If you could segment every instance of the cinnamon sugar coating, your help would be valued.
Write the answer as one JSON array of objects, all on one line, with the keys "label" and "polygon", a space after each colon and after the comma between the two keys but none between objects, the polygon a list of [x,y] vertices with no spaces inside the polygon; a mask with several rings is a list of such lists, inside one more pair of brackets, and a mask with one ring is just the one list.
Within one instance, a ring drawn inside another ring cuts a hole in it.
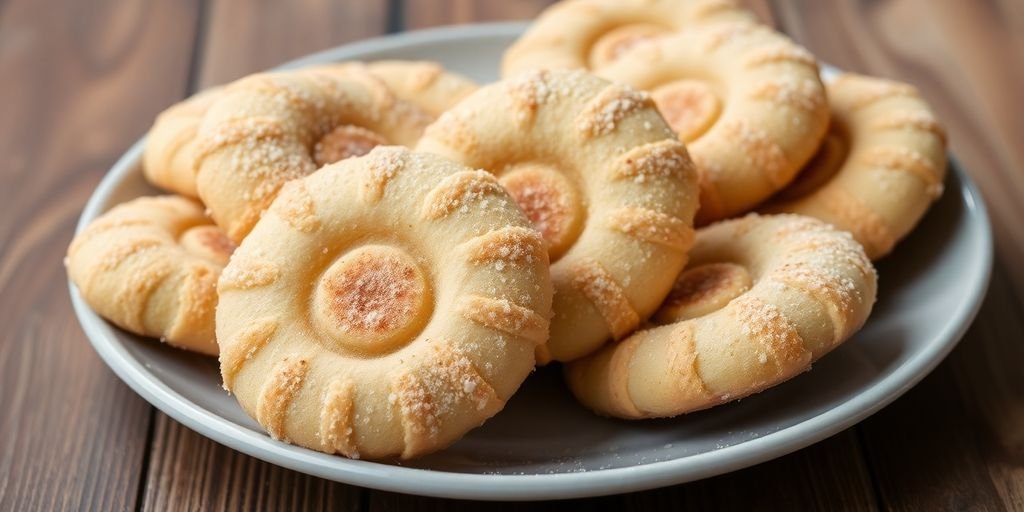
[{"label": "cinnamon sugar coating", "polygon": [[[428,127],[416,150],[432,152],[496,175],[543,236],[552,262],[551,275],[556,290],[550,340],[538,353],[538,360],[571,361],[595,350],[608,341],[623,337],[652,314],[671,287],[671,279],[683,266],[693,238],[693,218],[697,203],[696,171],[684,145],[680,143],[657,112],[649,95],[623,84],[612,83],[581,71],[530,71],[479,89]],[[467,191],[484,190],[489,182],[475,177]],[[446,199],[445,212],[461,207]]]},{"label": "cinnamon sugar coating", "polygon": [[848,234],[813,218],[794,215],[749,216],[720,222],[699,230],[687,270],[682,273],[673,292],[654,318],[658,325],[640,329],[628,337],[566,367],[566,380],[580,402],[601,414],[630,419],[673,416],[711,407],[762,391],[809,369],[812,363],[852,336],[866,321],[875,301],[877,277],[861,246]]},{"label": "cinnamon sugar coating", "polygon": [[218,354],[214,335],[214,310],[217,303],[216,282],[235,247],[219,228],[213,225],[201,206],[193,200],[177,196],[139,197],[117,206],[97,218],[77,235],[71,243],[65,260],[69,275],[88,304],[98,313],[120,327],[136,334],[157,338],[177,347],[211,355]]},{"label": "cinnamon sugar coating", "polygon": [[826,143],[794,182],[762,209],[767,212],[789,212],[813,216],[851,232],[873,261],[890,253],[896,243],[908,234],[942,192],[946,169],[946,142],[944,130],[929,106],[911,85],[848,73],[838,77],[827,85],[832,119]]},{"label": "cinnamon sugar coating", "polygon": [[273,437],[316,450],[357,458],[415,457],[449,445],[499,411],[535,365],[535,350],[547,338],[552,292],[544,242],[502,187],[486,172],[472,170],[439,157],[381,145],[364,156],[343,160],[289,183],[239,247],[220,280],[217,331],[224,385]]}]

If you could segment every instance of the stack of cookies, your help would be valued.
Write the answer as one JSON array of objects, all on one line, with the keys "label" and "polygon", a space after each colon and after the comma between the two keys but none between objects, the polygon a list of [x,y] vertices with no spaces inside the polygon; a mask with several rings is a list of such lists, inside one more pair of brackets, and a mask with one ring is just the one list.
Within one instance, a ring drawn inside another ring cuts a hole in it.
[{"label": "stack of cookies", "polygon": [[814,56],[728,0],[566,0],[546,10],[503,57],[503,80],[480,87],[429,62],[348,63],[257,74],[192,97],[160,114],[147,138],[143,173],[171,195],[138,198],[111,209],[78,234],[68,250],[68,273],[93,310],[128,331],[219,358],[224,387],[276,439],[353,458],[414,457],[446,447],[499,411],[537,364],[563,363],[567,384],[581,403],[599,414],[630,419],[676,416],[741,398],[791,379],[861,328],[874,304],[877,278],[871,261],[889,254],[941,193],[945,169],[945,134],[930,109],[912,86],[847,73],[823,85]]}]

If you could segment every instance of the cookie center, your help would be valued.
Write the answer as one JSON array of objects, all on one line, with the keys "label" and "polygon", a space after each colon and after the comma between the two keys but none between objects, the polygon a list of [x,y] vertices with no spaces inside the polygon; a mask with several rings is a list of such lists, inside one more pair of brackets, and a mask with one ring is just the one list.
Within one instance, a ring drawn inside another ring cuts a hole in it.
[{"label": "cookie center", "polygon": [[591,48],[589,58],[590,68],[597,69],[606,66],[614,62],[639,43],[652,40],[667,32],[665,28],[655,24],[640,23],[621,26],[609,31],[597,40]]},{"label": "cookie center", "polygon": [[552,263],[558,260],[571,246],[578,236],[582,223],[582,206],[578,192],[572,182],[558,170],[544,164],[531,163],[518,165],[503,173],[499,180],[543,237],[548,247],[549,257]]},{"label": "cookie center", "polygon": [[236,247],[221,229],[212,225],[199,225],[186,230],[179,238],[179,243],[188,253],[218,264],[223,266],[227,264]]},{"label": "cookie center", "polygon": [[654,317],[657,323],[672,323],[706,315],[722,308],[735,298],[749,290],[752,284],[751,277],[744,267],[731,263],[710,263],[685,270],[676,281],[669,295]]},{"label": "cookie center", "polygon": [[662,85],[652,91],[652,96],[660,112],[670,126],[679,136],[681,141],[688,143],[693,141],[708,131],[721,112],[721,103],[710,86],[704,82],[698,80],[682,79]]},{"label": "cookie center", "polygon": [[318,328],[344,348],[370,354],[378,354],[395,349],[412,340],[429,318],[431,307],[427,282],[422,270],[412,257],[402,250],[391,246],[367,245],[348,252],[332,263],[322,275],[314,293],[313,317]]},{"label": "cookie center", "polygon": [[833,120],[833,124],[813,158],[787,187],[776,196],[776,200],[785,201],[799,199],[821,188],[833,178],[845,162],[849,152],[849,143],[844,131]]},{"label": "cookie center", "polygon": [[344,125],[336,127],[319,140],[314,147],[313,156],[317,165],[321,166],[333,163],[347,158],[365,155],[376,146],[389,144],[387,140],[379,134],[369,129],[353,125]]}]

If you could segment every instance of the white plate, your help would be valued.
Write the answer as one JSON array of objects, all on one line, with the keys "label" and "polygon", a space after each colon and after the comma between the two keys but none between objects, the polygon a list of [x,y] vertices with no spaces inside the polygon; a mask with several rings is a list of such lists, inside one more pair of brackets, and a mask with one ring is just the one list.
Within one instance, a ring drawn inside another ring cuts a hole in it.
[{"label": "white plate", "polygon": [[[576,404],[567,392],[555,367],[537,371],[500,414],[444,452],[404,464],[349,460],[274,441],[221,390],[216,360],[187,354],[115,329],[87,308],[72,285],[71,296],[81,324],[98,353],[121,379],[156,407],[192,429],[220,443],[269,462],[328,479],[385,490],[444,497],[517,500],[593,496],[646,489],[694,480],[742,468],[797,450],[852,426],[901,395],[932,370],[957,343],[976,313],[988,283],[992,257],[990,226],[979,194],[965,173],[953,162],[944,194],[914,233],[880,264],[880,296],[870,321],[856,337],[814,366],[813,370],[771,390],[738,402],[676,419],[629,422],[598,418]],[[369,40],[323,52],[288,64],[294,66],[350,59],[430,59],[482,82],[495,80],[500,55],[521,31],[524,25],[503,23],[434,29]],[[116,163],[87,203],[78,229],[112,206],[135,196],[157,192],[145,183],[140,171],[141,140]]]}]

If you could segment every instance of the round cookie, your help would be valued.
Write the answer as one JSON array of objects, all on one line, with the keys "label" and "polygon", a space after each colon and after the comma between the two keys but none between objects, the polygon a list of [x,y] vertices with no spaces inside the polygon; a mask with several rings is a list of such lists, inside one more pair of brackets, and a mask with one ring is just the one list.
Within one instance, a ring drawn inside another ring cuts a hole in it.
[{"label": "round cookie", "polygon": [[[220,87],[203,91],[167,109],[159,115],[147,135],[143,158],[143,171],[148,180],[159,187],[190,197],[197,197],[195,140],[199,126],[207,110],[220,96]],[[432,119],[476,89],[476,85],[468,79],[446,71],[436,63],[425,61],[396,61],[365,63],[358,62],[320,66],[276,73],[302,73],[308,71],[321,72],[352,70],[356,79],[369,74],[377,78],[398,98],[415,105],[428,114]],[[383,136],[361,127],[352,126],[341,130],[334,136],[335,144],[320,147],[321,154],[313,156],[316,162],[321,163],[368,152],[375,145],[387,142]],[[346,134],[353,141],[346,144],[339,144]]]},{"label": "round cookie", "polygon": [[754,21],[753,14],[729,0],[567,0],[555,4],[544,11],[503,56],[502,75],[508,77],[524,71],[538,69],[600,69],[618,60],[639,43],[655,40],[695,24],[708,24],[727,21]]},{"label": "round cookie", "polygon": [[413,145],[433,116],[411,103],[398,99],[380,79],[368,73],[352,69],[340,74],[320,67],[295,71],[251,75],[227,86],[202,120],[197,137],[196,176],[198,193],[216,221],[235,242],[244,238],[285,182],[311,173],[320,166],[347,157],[363,154],[379,144]]},{"label": "round cookie", "polygon": [[685,149],[661,118],[647,94],[579,71],[531,71],[479,89],[429,126],[416,149],[437,153],[476,168],[486,169],[496,175],[545,238],[552,263],[551,276],[556,290],[550,340],[537,356],[542,363],[550,359],[569,361],[594,351],[610,338],[623,338],[654,312],[671,287],[672,278],[683,268],[692,239],[692,222],[697,199],[696,173]]},{"label": "round cookie", "polygon": [[896,243],[908,234],[942,192],[946,168],[946,133],[931,109],[914,87],[906,84],[854,74],[843,74],[827,85],[832,118],[828,134],[818,153],[792,184],[778,194],[763,210],[771,212],[790,212],[813,216],[852,233],[872,260],[877,260],[890,252]]},{"label": "round cookie", "polygon": [[195,180],[195,138],[204,115],[219,96],[221,88],[212,88],[200,92],[170,107],[158,115],[147,135],[143,153],[143,174],[150,182],[164,189],[189,197],[198,198]]},{"label": "round cookie", "polygon": [[778,384],[808,369],[810,364],[846,340],[862,326],[871,311],[876,295],[876,273],[861,248],[850,235],[816,219],[794,215],[759,216],[752,214],[740,219],[725,221],[699,230],[688,266],[654,320],[662,325],[641,330],[620,342],[567,366],[566,375],[571,390],[584,405],[603,415],[631,419],[673,416],[706,408],[753,394]]},{"label": "round cookie", "polygon": [[217,312],[217,338],[221,347],[220,363],[225,388],[234,393],[242,407],[275,438],[318,450],[356,458],[413,457],[443,448],[499,411],[534,367],[534,349],[546,339],[552,292],[543,240],[493,176],[438,157],[389,146],[376,148],[367,155],[338,162],[288,184],[240,246],[219,280],[220,303]]},{"label": "round cookie", "polygon": [[659,110],[687,146],[700,175],[700,208],[697,214],[697,225],[745,213],[788,184],[814,153],[827,130],[829,116],[825,92],[814,57],[783,35],[767,27],[751,23],[727,23],[690,27],[677,34],[637,48],[628,57],[600,70],[600,75],[651,92]]},{"label": "round cookie", "polygon": [[235,247],[205,215],[202,206],[192,200],[177,196],[140,197],[117,206],[97,218],[76,236],[70,245],[65,263],[70,277],[87,303],[99,314],[124,329],[140,335],[159,338],[174,346],[210,355],[217,355],[217,345],[214,336],[214,310],[217,303],[216,281]]}]

